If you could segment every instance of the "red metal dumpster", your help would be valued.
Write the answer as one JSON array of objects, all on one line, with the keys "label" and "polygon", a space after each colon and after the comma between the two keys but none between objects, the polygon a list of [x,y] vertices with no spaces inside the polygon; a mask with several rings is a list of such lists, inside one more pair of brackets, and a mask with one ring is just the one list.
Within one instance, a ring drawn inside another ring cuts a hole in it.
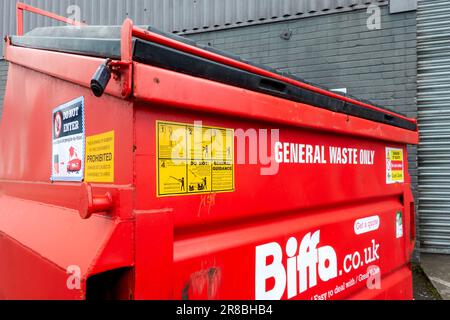
[{"label": "red metal dumpster", "polygon": [[312,299],[412,299],[411,257],[415,242],[414,205],[408,171],[407,144],[418,144],[417,123],[413,120],[363,101],[319,88],[293,76],[284,74],[152,29],[135,28],[128,19],[122,27],[60,27],[36,29],[24,35],[6,38],[5,58],[10,62],[0,133],[0,299]]}]

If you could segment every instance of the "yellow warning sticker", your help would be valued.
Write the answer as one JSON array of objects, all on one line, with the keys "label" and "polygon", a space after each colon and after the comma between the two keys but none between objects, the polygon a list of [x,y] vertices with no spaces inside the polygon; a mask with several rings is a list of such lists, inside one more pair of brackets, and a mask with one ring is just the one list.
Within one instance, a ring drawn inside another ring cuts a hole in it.
[{"label": "yellow warning sticker", "polygon": [[212,149],[211,130],[207,128],[198,126],[187,126],[188,138],[188,143],[187,147],[189,151],[189,159],[211,159]]},{"label": "yellow warning sticker", "polygon": [[187,130],[186,126],[166,124],[162,124],[159,128],[159,134],[158,143],[159,157],[166,159],[185,159],[187,156],[186,150],[187,146]]},{"label": "yellow warning sticker", "polygon": [[392,148],[386,148],[386,184],[404,183],[404,157],[402,149]]},{"label": "yellow warning sticker", "polygon": [[86,138],[86,159],[85,180],[86,182],[109,183],[114,183],[114,160],[115,155],[114,152],[115,134],[114,130],[109,132],[89,137]]},{"label": "yellow warning sticker", "polygon": [[233,173],[234,167],[232,161],[213,161],[212,170],[212,178],[214,182],[213,191],[228,190],[226,189],[234,188],[234,177]]},{"label": "yellow warning sticker", "polygon": [[210,192],[212,189],[211,163],[211,161],[205,160],[190,160],[188,166],[188,178],[189,184],[188,191],[197,193],[200,192]]},{"label": "yellow warning sticker", "polygon": [[187,177],[186,166],[187,162],[185,160],[181,160],[159,159],[159,178],[158,176],[159,184],[159,193],[165,195],[172,195],[183,194],[187,192]]},{"label": "yellow warning sticker", "polygon": [[226,160],[233,161],[233,152],[234,132],[226,130],[218,129],[214,129],[211,134],[212,146],[212,159],[217,160]]},{"label": "yellow warning sticker", "polygon": [[171,196],[197,194],[216,192],[234,192],[234,130],[215,127],[208,127],[197,124],[196,125],[157,121],[157,158],[158,162],[157,175],[157,196]]}]

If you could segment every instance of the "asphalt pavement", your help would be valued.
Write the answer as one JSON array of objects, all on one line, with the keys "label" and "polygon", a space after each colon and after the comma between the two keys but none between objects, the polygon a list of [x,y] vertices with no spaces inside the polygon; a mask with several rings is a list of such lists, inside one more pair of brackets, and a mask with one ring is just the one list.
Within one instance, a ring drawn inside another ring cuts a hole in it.
[{"label": "asphalt pavement", "polygon": [[434,286],[420,265],[414,264],[413,267],[413,277],[414,299],[417,300],[442,300],[442,299],[438,291]]}]

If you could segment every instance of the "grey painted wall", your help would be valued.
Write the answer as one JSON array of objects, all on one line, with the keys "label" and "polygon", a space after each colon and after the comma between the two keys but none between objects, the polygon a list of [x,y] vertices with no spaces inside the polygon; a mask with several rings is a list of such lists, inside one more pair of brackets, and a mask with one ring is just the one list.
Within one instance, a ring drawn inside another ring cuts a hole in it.
[{"label": "grey painted wall", "polygon": [[[412,12],[390,15],[387,7],[382,7],[382,19],[381,30],[367,30],[366,21],[369,16],[365,10],[297,20],[283,23],[278,23],[197,34],[188,37],[202,44],[213,46],[236,54],[246,59],[268,65],[281,71],[287,71],[305,79],[330,88],[348,88],[350,94],[366,99],[416,118],[416,71],[417,67],[416,38],[416,13]],[[286,30],[292,31],[291,40],[283,40],[280,36]]]},{"label": "grey painted wall", "polygon": [[[371,30],[367,29],[367,20],[370,15],[364,10],[262,25],[192,35],[188,36],[197,42],[235,53],[247,59],[268,65],[279,70],[289,72],[328,88],[347,88],[349,94],[372,101],[413,118],[417,118],[417,106],[416,101],[417,87],[416,83],[417,69],[416,11],[394,14],[389,14],[389,7],[381,7],[381,30]],[[417,147],[410,147],[410,171],[415,191],[417,184]],[[281,39],[280,35],[287,30],[292,31],[292,37],[288,40]]]}]

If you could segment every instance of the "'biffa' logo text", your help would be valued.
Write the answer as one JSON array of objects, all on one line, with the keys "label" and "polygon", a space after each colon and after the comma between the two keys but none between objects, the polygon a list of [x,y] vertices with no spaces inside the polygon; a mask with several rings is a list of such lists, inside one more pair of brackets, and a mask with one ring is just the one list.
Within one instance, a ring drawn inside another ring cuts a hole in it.
[{"label": "'biffa' logo text", "polygon": [[[278,300],[282,298],[285,293],[287,287],[287,298],[291,299],[313,287],[317,286],[319,279],[324,282],[336,278],[338,273],[336,251],[330,246],[317,247],[320,241],[320,230],[313,233],[309,233],[304,236],[299,246],[298,241],[295,237],[291,237],[287,242],[284,250],[278,243],[274,242],[256,247],[255,284],[255,298],[258,300]],[[284,253],[287,257],[286,267],[284,264]]]}]

